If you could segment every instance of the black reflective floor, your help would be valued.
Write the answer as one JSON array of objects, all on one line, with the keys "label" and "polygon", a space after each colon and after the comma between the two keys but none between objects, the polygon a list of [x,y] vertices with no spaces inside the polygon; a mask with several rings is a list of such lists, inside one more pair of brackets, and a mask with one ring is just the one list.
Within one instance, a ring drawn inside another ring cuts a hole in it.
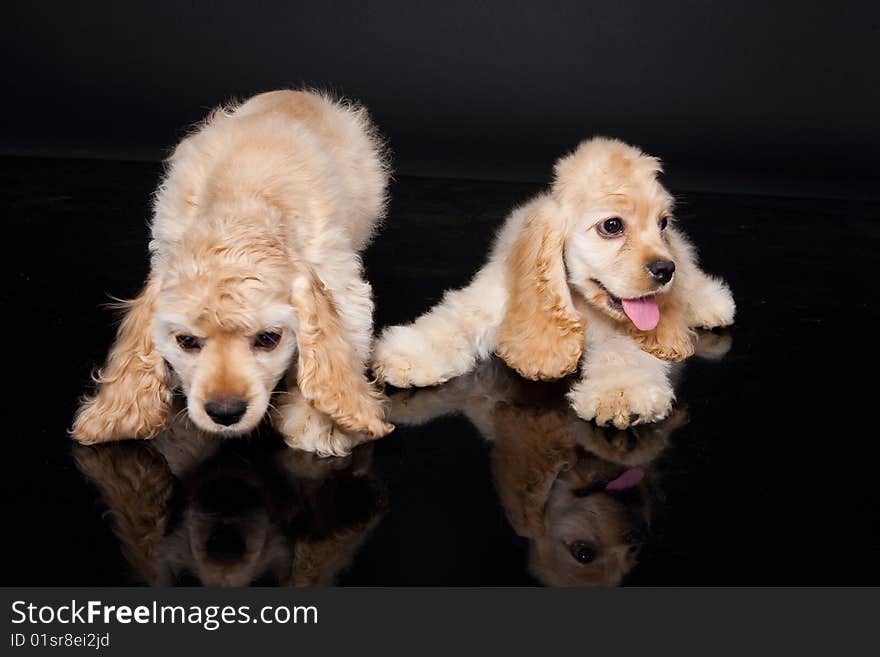
[{"label": "black reflective floor", "polygon": [[[440,585],[617,584],[880,584],[880,490],[874,331],[880,318],[870,293],[878,268],[880,202],[677,192],[680,222],[699,247],[705,270],[726,276],[738,301],[737,323],[730,332],[704,334],[696,356],[679,368],[678,407],[666,422],[628,432],[604,430],[574,418],[561,399],[567,384],[524,383],[497,361],[435,390],[392,392],[396,432],[343,460],[322,460],[288,449],[267,429],[249,439],[220,442],[179,423],[154,441],[74,448],[65,433],[77,400],[112,337],[114,316],[100,304],[135,293],[145,277],[148,205],[160,169],[152,164],[0,159],[0,201],[4,223],[5,370],[1,585],[243,584]],[[445,288],[465,282],[484,257],[493,231],[511,207],[537,191],[535,185],[401,178],[394,184],[388,224],[365,258],[378,303],[377,326],[408,320],[437,300]]]}]

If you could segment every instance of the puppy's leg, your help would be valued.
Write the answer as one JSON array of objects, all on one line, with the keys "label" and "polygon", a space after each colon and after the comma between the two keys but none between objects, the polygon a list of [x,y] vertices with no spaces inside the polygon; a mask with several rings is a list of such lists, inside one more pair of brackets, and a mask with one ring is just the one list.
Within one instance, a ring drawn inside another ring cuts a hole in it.
[{"label": "puppy's leg", "polygon": [[351,432],[366,432],[377,438],[393,431],[393,426],[385,422],[386,398],[366,376],[372,333],[372,302],[370,286],[362,279],[360,262],[356,255],[350,252],[326,257],[319,268],[302,262],[293,262],[297,274],[294,280],[292,302],[298,318],[297,340],[299,349],[296,363],[297,387],[315,409],[327,414],[341,427]]},{"label": "puppy's leg", "polygon": [[612,431],[607,428],[597,427],[591,423],[573,422],[572,431],[576,442],[592,453],[609,462],[630,467],[648,465],[657,459],[670,443],[670,436],[688,423],[687,406],[677,403],[668,417],[657,423],[624,430]]},{"label": "puppy's leg", "polygon": [[679,362],[694,354],[695,333],[690,329],[688,321],[688,303],[681,299],[677,291],[663,296],[660,300],[660,321],[654,330],[645,332],[636,330],[635,327],[630,327],[629,332],[640,345],[643,350],[663,360]]},{"label": "puppy's leg", "polygon": [[[356,259],[351,258],[342,266],[336,266],[335,277],[327,276],[328,286],[331,291],[341,323],[347,335],[347,339],[354,348],[357,359],[365,370],[369,362],[373,337],[373,317],[374,303],[372,297],[372,287],[363,277],[363,273]],[[344,279],[338,283],[336,279],[340,278],[340,269]]]},{"label": "puppy's leg", "polygon": [[370,435],[345,431],[335,423],[331,417],[313,407],[296,386],[291,386],[278,403],[272,419],[276,429],[283,437],[286,444],[291,447],[313,453],[323,457],[334,456],[347,456],[356,445],[373,439]]},{"label": "puppy's leg", "polygon": [[567,397],[576,413],[585,420],[595,420],[597,424],[604,425],[611,424],[620,429],[633,425],[661,420],[669,414],[674,398],[674,393],[669,377],[670,364],[642,350],[639,344],[630,336],[621,334],[597,321],[593,322],[587,337],[587,346],[583,362],[581,380],[573,386]]},{"label": "puppy's leg", "polygon": [[706,329],[729,326],[733,323],[735,312],[735,304],[729,286],[722,280],[708,275],[698,269],[695,273],[688,301],[688,326]]},{"label": "puppy's leg", "polygon": [[681,232],[670,230],[667,237],[677,256],[676,276],[678,280],[676,284],[677,296],[682,303],[683,320],[687,327],[707,329],[732,325],[735,312],[735,305],[730,289],[722,279],[710,276],[700,269],[694,248]]},{"label": "puppy's leg", "polygon": [[700,358],[711,361],[718,361],[725,357],[732,347],[732,340],[731,335],[727,332],[718,333],[707,331],[698,331],[695,351],[695,355]]},{"label": "puppy's leg", "polygon": [[455,384],[470,377],[460,377],[452,381],[447,385],[417,390],[403,390],[397,391],[390,395],[391,403],[389,421],[397,425],[419,426],[430,422],[440,417],[461,413],[466,400],[467,386],[461,387]]},{"label": "puppy's leg", "polygon": [[471,370],[477,361],[486,357],[495,350],[498,328],[502,320],[506,298],[503,270],[500,263],[492,262],[481,270],[470,284],[463,289],[447,292],[441,302],[411,324],[389,327],[384,330],[375,348],[373,370],[380,379],[401,388],[437,385]]}]

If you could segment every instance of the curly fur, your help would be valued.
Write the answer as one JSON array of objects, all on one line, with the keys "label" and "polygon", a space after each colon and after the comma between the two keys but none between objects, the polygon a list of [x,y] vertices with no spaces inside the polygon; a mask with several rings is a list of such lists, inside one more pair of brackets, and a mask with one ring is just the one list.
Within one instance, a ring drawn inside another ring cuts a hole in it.
[{"label": "curly fur", "polygon": [[158,565],[159,554],[166,529],[173,489],[173,478],[162,457],[145,443],[130,443],[114,446],[115,449],[75,446],[74,455],[79,470],[98,485],[105,506],[113,512],[114,530],[124,555],[135,571],[139,580],[152,582],[159,578],[161,569]]},{"label": "curly fur", "polygon": [[576,370],[583,346],[584,318],[573,306],[570,292],[565,280],[562,231],[554,224],[560,221],[560,212],[551,206],[538,208],[526,218],[507,258],[509,291],[507,307],[498,331],[497,352],[508,364],[526,378],[536,380],[558,379]]},{"label": "curly fur", "polygon": [[[290,369],[298,370],[299,391],[321,413],[347,431],[379,437],[390,431],[380,393],[365,376],[372,338],[372,292],[363,275],[359,254],[373,235],[385,208],[388,173],[381,143],[363,108],[307,91],[275,91],[217,109],[176,147],[156,196],[150,246],[151,272],[145,291],[131,303],[94,394],[84,400],[71,431],[79,442],[152,437],[165,423],[172,390],[179,387],[187,397],[189,417],[204,431],[239,435],[253,429],[266,413],[274,388]],[[246,413],[232,426],[219,425],[205,410],[206,401],[232,398],[246,401]],[[345,454],[360,438],[338,441],[328,450],[317,436],[296,436],[299,445],[322,453]],[[254,337],[267,331],[282,335],[275,349],[259,349]],[[200,339],[200,349],[182,349],[176,338],[187,334]]]},{"label": "curly fur", "polygon": [[[466,288],[445,293],[443,301],[409,325],[386,327],[375,348],[373,370],[380,378],[397,387],[436,385],[471,370],[477,362],[495,352],[524,377],[532,379],[557,379],[575,370],[580,359],[581,377],[568,396],[579,417],[621,427],[660,420],[669,413],[674,397],[667,364],[693,354],[694,327],[708,328],[732,324],[735,306],[726,283],[699,270],[694,249],[672,222],[673,199],[656,178],[661,170],[659,160],[617,140],[597,138],[586,141],[556,164],[552,188],[511,213],[499,232],[488,261]],[[618,299],[632,299],[653,294],[660,310],[660,322],[652,331],[639,331],[622,310]],[[648,274],[647,263],[670,259],[676,267],[672,280],[662,285]],[[598,228],[607,218],[621,218],[626,230],[614,239],[601,236]],[[670,223],[664,231],[660,221],[665,216]]]},{"label": "curly fur", "polygon": [[119,305],[127,311],[117,333],[116,341],[109,354],[106,366],[95,374],[94,381],[100,387],[101,393],[85,397],[74,421],[72,432],[84,443],[98,442],[104,436],[127,436],[135,438],[152,438],[165,422],[171,397],[166,367],[155,347],[150,326],[159,287],[158,281],[152,278],[137,298]]}]

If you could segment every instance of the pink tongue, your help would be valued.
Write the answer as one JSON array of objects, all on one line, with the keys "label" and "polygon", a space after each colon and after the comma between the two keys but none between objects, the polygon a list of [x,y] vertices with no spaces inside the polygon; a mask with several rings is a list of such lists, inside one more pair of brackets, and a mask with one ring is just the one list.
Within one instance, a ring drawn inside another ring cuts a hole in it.
[{"label": "pink tongue", "polygon": [[626,470],[618,477],[606,484],[606,490],[614,491],[621,490],[635,486],[640,483],[644,476],[645,472],[643,468],[639,467],[635,467]]},{"label": "pink tongue", "polygon": [[658,306],[653,295],[643,297],[621,300],[624,312],[638,329],[644,331],[653,330],[659,322],[660,315]]}]

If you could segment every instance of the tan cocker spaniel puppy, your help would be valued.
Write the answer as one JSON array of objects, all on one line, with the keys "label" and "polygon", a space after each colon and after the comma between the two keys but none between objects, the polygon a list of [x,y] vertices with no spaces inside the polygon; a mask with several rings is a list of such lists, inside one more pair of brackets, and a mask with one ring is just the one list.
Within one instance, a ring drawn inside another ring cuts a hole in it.
[{"label": "tan cocker spaniel puppy", "polygon": [[175,149],[155,199],[150,247],[151,273],[139,297],[125,304],[126,314],[104,368],[96,376],[98,391],[83,401],[71,432],[82,443],[155,436],[167,421],[173,390],[180,388],[187,397],[187,413],[197,427],[216,434],[239,435],[253,430],[265,415],[279,380],[286,378],[287,390],[277,406],[276,424],[290,445],[325,455],[346,455],[354,444],[389,432],[382,395],[364,375],[371,349],[373,305],[370,286],[363,278],[360,256],[384,211],[388,173],[379,139],[364,109],[309,92],[283,90],[258,95],[239,105],[218,108]]},{"label": "tan cocker spaniel puppy", "polygon": [[674,397],[668,362],[681,360],[694,353],[693,327],[710,328],[732,324],[735,306],[727,284],[700,271],[694,251],[672,221],[673,199],[656,177],[661,170],[659,160],[617,140],[597,138],[583,142],[575,151],[557,162],[552,188],[514,211],[505,221],[487,263],[466,288],[447,292],[442,302],[409,325],[386,328],[374,352],[374,372],[394,387],[432,386],[471,370],[477,361],[495,352],[527,379],[559,379],[581,367],[581,377],[568,394],[570,403],[581,418],[621,427],[664,419],[671,410]]}]

